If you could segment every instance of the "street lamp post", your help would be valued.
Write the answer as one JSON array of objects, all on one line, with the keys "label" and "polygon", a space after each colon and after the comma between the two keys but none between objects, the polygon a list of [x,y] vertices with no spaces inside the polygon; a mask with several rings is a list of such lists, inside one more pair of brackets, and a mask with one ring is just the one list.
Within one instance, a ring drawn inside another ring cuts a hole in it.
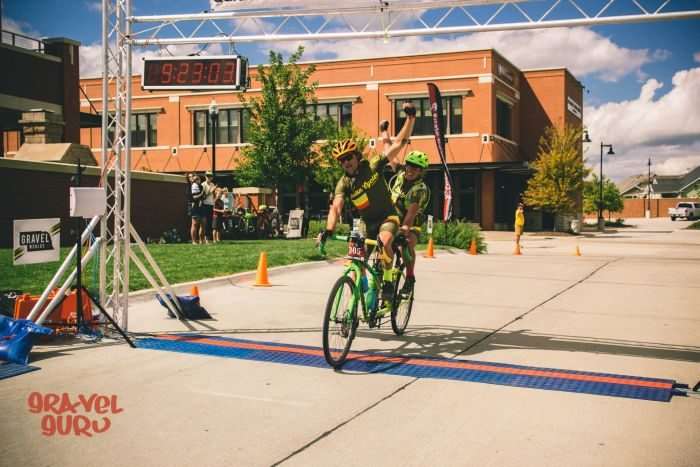
[{"label": "street lamp post", "polygon": [[216,183],[216,144],[218,129],[218,107],[215,100],[212,100],[209,106],[209,117],[211,122],[212,134],[212,178]]},{"label": "street lamp post", "polygon": [[600,149],[600,168],[599,191],[599,197],[598,220],[598,230],[603,232],[604,228],[604,221],[602,213],[603,211],[603,175],[602,171],[603,163],[603,148],[609,148],[608,155],[615,155],[613,148],[611,144],[604,144],[601,140]]}]

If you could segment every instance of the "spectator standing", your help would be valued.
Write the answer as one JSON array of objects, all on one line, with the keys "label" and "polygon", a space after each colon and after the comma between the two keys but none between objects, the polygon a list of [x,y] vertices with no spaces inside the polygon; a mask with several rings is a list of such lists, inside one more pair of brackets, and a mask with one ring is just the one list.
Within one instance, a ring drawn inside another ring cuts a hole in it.
[{"label": "spectator standing", "polygon": [[195,175],[192,175],[190,188],[191,208],[191,227],[190,232],[193,245],[203,242],[204,238],[202,225],[203,209],[202,205],[204,193],[204,190],[199,177]]},{"label": "spectator standing", "polygon": [[192,191],[192,184],[194,180],[194,174],[190,173],[187,173],[185,182],[186,184],[186,188],[187,210],[187,216],[192,216],[192,206],[193,202]]},{"label": "spectator standing", "polygon": [[205,235],[205,242],[208,243],[211,236],[211,229],[213,218],[214,196],[214,192],[216,188],[216,184],[213,180],[213,174],[210,172],[206,172],[206,179],[203,184],[204,190],[204,196],[203,203],[205,218],[203,219],[203,223]]},{"label": "spectator standing", "polygon": [[225,212],[223,197],[224,197],[224,190],[216,188],[214,194],[214,198],[215,198],[213,207],[212,228],[212,234],[213,242],[216,243],[220,242],[221,238],[222,223]]},{"label": "spectator standing", "polygon": [[524,207],[523,203],[519,203],[516,210],[515,215],[515,237],[516,247],[520,249],[520,239],[524,229],[525,221],[524,211]]}]

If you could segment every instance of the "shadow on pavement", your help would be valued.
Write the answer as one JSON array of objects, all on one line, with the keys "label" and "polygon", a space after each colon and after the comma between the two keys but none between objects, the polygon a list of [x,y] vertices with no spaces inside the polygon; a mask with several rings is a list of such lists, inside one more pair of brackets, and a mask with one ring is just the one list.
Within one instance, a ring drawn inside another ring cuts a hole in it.
[{"label": "shadow on pavement", "polygon": [[[397,343],[388,353],[399,355],[429,357],[452,357],[479,354],[490,350],[529,349],[606,354],[700,363],[700,347],[640,341],[596,338],[583,336],[572,336],[521,331],[501,331],[485,339],[492,331],[483,329],[436,326],[420,326],[414,327],[410,326],[404,336],[397,336],[392,333],[379,333],[358,329],[358,336]],[[372,352],[387,353],[386,346],[380,349],[363,349]]]}]

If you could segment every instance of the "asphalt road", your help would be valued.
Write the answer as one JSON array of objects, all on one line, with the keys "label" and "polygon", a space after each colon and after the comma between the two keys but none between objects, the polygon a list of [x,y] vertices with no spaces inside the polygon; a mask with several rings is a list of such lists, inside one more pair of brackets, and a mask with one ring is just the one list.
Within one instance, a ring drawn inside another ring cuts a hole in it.
[{"label": "asphalt road", "polygon": [[[0,464],[24,466],[224,466],[273,465],[326,466],[330,465],[627,466],[700,466],[700,398],[676,395],[664,402],[371,372],[335,372],[330,369],[128,347],[120,342],[106,340],[96,345],[75,340],[35,347],[32,364],[42,369],[0,381]],[[420,259],[414,311],[406,336],[396,337],[390,329],[360,330],[352,349],[402,356],[435,357],[666,379],[692,386],[700,380],[700,231],[679,230],[688,223],[638,219],[637,227],[575,237],[525,235],[521,256],[514,256],[511,233],[487,232],[489,254],[474,257],[458,251],[438,251],[436,260]],[[131,301],[128,330],[138,336],[172,332],[321,347],[322,314],[327,295],[343,265],[331,263],[270,271],[271,288],[254,288],[250,275],[199,284],[202,301],[215,320],[185,324],[165,318],[165,310],[146,294]],[[74,434],[78,414],[97,424],[91,436]],[[71,399],[65,405],[46,403],[49,392]],[[88,409],[83,405],[93,393],[107,396]]]}]

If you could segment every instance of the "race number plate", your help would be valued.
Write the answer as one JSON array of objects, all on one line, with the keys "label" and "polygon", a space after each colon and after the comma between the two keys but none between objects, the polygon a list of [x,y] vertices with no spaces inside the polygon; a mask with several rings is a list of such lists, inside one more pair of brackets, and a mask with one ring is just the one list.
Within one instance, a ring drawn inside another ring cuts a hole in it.
[{"label": "race number plate", "polygon": [[348,244],[348,257],[352,259],[356,259],[363,260],[365,257],[365,247],[364,242],[361,238],[351,237]]}]

